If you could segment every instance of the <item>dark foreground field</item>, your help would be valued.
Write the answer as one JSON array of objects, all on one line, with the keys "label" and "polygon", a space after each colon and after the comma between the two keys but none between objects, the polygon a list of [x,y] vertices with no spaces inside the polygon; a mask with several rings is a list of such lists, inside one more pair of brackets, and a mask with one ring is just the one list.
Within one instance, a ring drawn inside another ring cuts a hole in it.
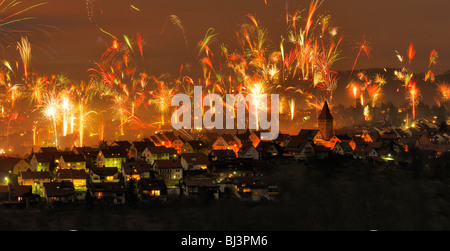
[{"label": "dark foreground field", "polygon": [[317,230],[450,230],[450,189],[446,182],[436,176],[432,171],[422,170],[399,169],[395,167],[378,167],[370,164],[362,165],[359,161],[327,160],[313,163],[278,163],[273,169],[268,171],[279,183],[281,195],[277,202],[264,201],[252,203],[240,201],[231,198],[208,202],[204,200],[173,200],[162,203],[149,204],[136,207],[101,207],[89,208],[81,207],[41,210],[0,209],[0,230],[125,230],[168,231],[175,230],[198,231],[223,231]]}]

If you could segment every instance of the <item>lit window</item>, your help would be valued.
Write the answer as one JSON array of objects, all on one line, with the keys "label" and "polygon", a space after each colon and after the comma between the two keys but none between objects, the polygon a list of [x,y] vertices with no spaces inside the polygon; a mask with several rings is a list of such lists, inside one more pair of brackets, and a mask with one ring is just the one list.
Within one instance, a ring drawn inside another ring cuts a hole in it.
[{"label": "lit window", "polygon": [[107,181],[113,181],[114,180],[114,176],[108,176],[106,177]]},{"label": "lit window", "polygon": [[160,196],[160,190],[152,190],[151,193],[152,196]]}]

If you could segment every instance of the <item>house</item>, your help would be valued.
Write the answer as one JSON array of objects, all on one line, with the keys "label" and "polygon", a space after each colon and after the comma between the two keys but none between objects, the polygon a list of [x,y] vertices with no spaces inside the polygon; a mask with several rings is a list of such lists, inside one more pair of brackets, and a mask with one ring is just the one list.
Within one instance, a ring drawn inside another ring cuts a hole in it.
[{"label": "house", "polygon": [[100,149],[96,159],[97,166],[106,167],[116,167],[120,172],[122,169],[122,165],[127,159],[127,153],[125,149],[120,146],[109,146],[109,147],[102,149]]},{"label": "house", "polygon": [[185,143],[181,149],[181,153],[200,153],[206,155],[208,155],[208,146],[201,140],[190,140],[186,142]]},{"label": "house", "polygon": [[10,185],[4,185],[0,186],[0,201],[19,202],[23,201],[25,197],[30,196],[32,190],[32,186],[28,185],[14,185],[8,184]]},{"label": "house", "polygon": [[30,186],[32,186],[32,193],[40,195],[42,197],[44,196],[43,192],[43,185],[45,182],[49,182],[52,180],[51,175],[49,171],[41,171],[43,172],[35,171],[29,171],[25,172],[21,172],[19,176],[18,177],[18,181],[19,185]]},{"label": "house", "polygon": [[95,166],[97,159],[98,154],[100,149],[88,147],[74,147],[72,151],[75,154],[80,154],[84,155],[86,163],[86,169],[88,169],[94,166]]},{"label": "house", "polygon": [[116,147],[120,147],[128,153],[129,149],[130,151],[131,143],[128,141],[115,141],[111,143],[110,146]]},{"label": "house", "polygon": [[315,156],[315,152],[314,145],[312,142],[316,136],[317,135],[319,135],[320,131],[317,131],[312,133],[308,136],[304,135],[299,135],[293,136],[284,151],[285,151],[285,156],[292,157],[297,160],[304,160],[312,158]]},{"label": "house", "polygon": [[277,144],[271,141],[260,141],[258,145],[257,144],[256,149],[259,153],[259,157],[262,159],[268,159],[282,156],[283,154],[283,149]]},{"label": "house", "polygon": [[56,202],[63,203],[74,203],[74,187],[72,183],[70,182],[64,181],[62,182],[47,182],[43,183],[44,193],[44,197],[47,203],[52,204]]},{"label": "house", "polygon": [[[55,164],[55,158],[53,153],[32,153],[32,156],[30,160],[31,170],[36,171],[49,171],[52,167],[52,170]],[[59,162],[59,157],[58,160]]]},{"label": "house", "polygon": [[237,139],[231,135],[229,134],[225,134],[218,136],[218,138],[213,143],[211,148],[214,150],[219,150],[230,149],[236,152],[237,152],[242,145],[239,139]]},{"label": "house", "polygon": [[149,140],[145,140],[143,141],[136,141],[131,143],[130,149],[128,153],[129,158],[132,159],[134,158],[136,160],[145,160],[145,156],[143,154],[144,150],[148,147],[152,147],[155,146],[154,142],[153,142]]},{"label": "house", "polygon": [[184,170],[204,170],[208,168],[209,162],[208,158],[206,155],[199,153],[185,153],[181,154],[181,164]]},{"label": "house", "polygon": [[125,204],[125,196],[126,188],[124,182],[100,182],[102,183],[95,182],[90,185],[90,189],[91,197],[94,201],[94,203],[105,204]]},{"label": "house", "polygon": [[238,158],[247,158],[257,160],[259,159],[260,155],[256,148],[254,147],[252,143],[246,143],[239,149],[238,154]]},{"label": "house", "polygon": [[74,200],[78,202],[84,201],[87,189],[87,180],[89,179],[89,175],[87,174],[85,170],[67,169],[59,169],[57,173],[57,181],[60,182],[70,182],[73,184],[74,190]]},{"label": "house", "polygon": [[305,140],[313,142],[315,144],[324,144],[322,143],[326,140],[325,139],[321,131],[320,130],[312,129],[301,129],[297,136],[301,139],[297,139],[299,140]]},{"label": "house", "polygon": [[151,177],[151,170],[150,166],[146,161],[140,160],[137,160],[133,161],[124,163],[124,171],[126,179],[127,180],[133,179],[134,180],[147,179]]},{"label": "house", "polygon": [[143,151],[142,155],[144,159],[148,164],[152,164],[157,160],[165,160],[176,159],[178,158],[178,154],[174,148],[168,148],[164,146],[149,146]]},{"label": "house", "polygon": [[287,146],[288,145],[290,140],[291,140],[291,135],[287,134],[284,134],[280,133],[278,137],[273,141],[283,148]]},{"label": "house", "polygon": [[217,133],[206,131],[206,132],[199,135],[198,140],[202,141],[203,143],[207,145],[211,145],[215,142],[219,135]]},{"label": "house", "polygon": [[223,150],[212,150],[209,155],[209,160],[212,161],[224,161],[235,160],[236,158],[236,154],[233,150],[227,149]]},{"label": "house", "polygon": [[82,154],[64,153],[63,155],[62,153],[59,162],[59,168],[64,169],[75,169],[88,171],[86,169],[86,160],[84,155]]},{"label": "house", "polygon": [[162,179],[167,182],[168,181],[179,180],[183,178],[183,167],[181,164],[181,160],[179,159],[172,159],[170,160],[156,160],[153,165],[153,168],[157,173],[160,179]]},{"label": "house", "polygon": [[55,147],[41,147],[38,152],[41,153],[47,153],[54,154],[59,152],[57,148]]},{"label": "house", "polygon": [[365,140],[363,141],[370,142],[374,142],[378,140],[381,136],[377,131],[373,131],[375,132],[366,132],[362,134],[364,135],[360,136]]},{"label": "house", "polygon": [[143,201],[154,199],[161,199],[165,200],[167,195],[167,187],[164,181],[165,180],[149,178],[143,178],[145,179],[140,179],[138,182],[138,191],[139,189],[138,195],[140,200]]},{"label": "house", "polygon": [[324,159],[329,158],[329,155],[331,151],[330,148],[320,145],[313,145],[314,151],[314,155],[316,159]]},{"label": "house", "polygon": [[90,175],[89,175],[91,183],[105,183],[103,182],[110,183],[119,182],[119,172],[117,167],[92,167],[90,171]]},{"label": "house", "polygon": [[12,172],[13,175],[18,175],[22,172],[25,172],[29,170],[31,171],[31,164],[25,159],[20,159],[20,161],[16,163],[13,167]]},{"label": "house", "polygon": [[186,196],[195,198],[201,196],[209,196],[209,198],[218,199],[219,197],[219,185],[217,185],[211,178],[207,178],[205,177],[203,178],[188,178],[183,181],[183,194]]},{"label": "house", "polygon": [[245,199],[245,198],[249,199],[253,201],[257,201],[263,198],[272,199],[279,194],[278,190],[278,186],[273,180],[270,176],[247,176],[245,177],[235,177],[234,180],[236,192],[239,198]]},{"label": "house", "polygon": [[337,142],[332,150],[332,151],[334,154],[345,155],[351,155],[353,154],[353,150],[349,143],[347,142]]}]

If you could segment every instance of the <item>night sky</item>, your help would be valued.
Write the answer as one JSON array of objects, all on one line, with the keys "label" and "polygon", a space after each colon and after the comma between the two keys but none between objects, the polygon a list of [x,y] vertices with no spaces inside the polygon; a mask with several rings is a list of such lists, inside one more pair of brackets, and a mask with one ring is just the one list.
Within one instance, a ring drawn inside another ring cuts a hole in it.
[{"label": "night sky", "polygon": [[[47,25],[46,33],[36,32],[31,39],[33,48],[32,66],[37,72],[57,74],[62,73],[75,80],[87,80],[89,75],[88,69],[94,66],[94,62],[99,61],[101,55],[111,44],[112,38],[100,31],[99,27],[121,39],[126,35],[133,39],[137,32],[141,33],[144,43],[144,70],[153,75],[160,75],[164,73],[178,74],[181,65],[199,65],[195,58],[197,51],[197,43],[203,39],[207,30],[212,27],[219,34],[212,48],[219,52],[218,46],[223,43],[229,48],[239,50],[234,36],[240,25],[251,22],[247,14],[254,15],[262,27],[266,28],[275,50],[279,50],[280,37],[288,35],[285,21],[287,7],[289,14],[299,9],[307,16],[310,0],[267,0],[268,6],[261,0],[93,0],[87,1],[93,6],[90,18],[88,6],[85,0],[48,0],[46,4],[30,11],[26,15],[37,17],[32,22],[37,25]],[[349,0],[328,0],[323,3],[316,14],[329,14],[332,18],[331,27],[337,27],[343,40],[340,46],[342,58],[334,65],[334,70],[351,70],[358,51],[356,46],[364,37],[372,47],[370,59],[362,53],[354,70],[370,68],[398,68],[402,66],[396,57],[395,50],[407,58],[406,53],[410,43],[414,44],[416,54],[411,67],[417,73],[427,72],[430,52],[434,49],[439,53],[438,64],[434,66],[434,71],[437,75],[450,70],[450,17],[447,13],[450,8],[450,1],[434,0],[427,1],[417,0],[399,0],[395,1],[383,0],[371,1]],[[175,15],[182,21],[188,46],[182,32],[167,19],[171,15]],[[386,89],[386,99],[396,100],[396,87]],[[424,92],[424,102],[433,104],[434,88],[429,95]],[[10,49],[11,57],[19,55],[15,49]],[[30,0],[30,4],[41,2],[37,0]],[[134,10],[131,5],[137,7],[140,11]]]},{"label": "night sky", "polygon": [[[207,28],[214,27],[219,34],[218,43],[233,44],[233,35],[241,23],[251,22],[245,15],[251,13],[258,19],[262,26],[266,27],[274,44],[279,44],[279,37],[286,34],[285,15],[287,5],[290,13],[297,9],[305,9],[305,16],[309,5],[309,1],[277,0],[267,0],[268,6],[261,0],[131,0],[93,0],[95,21],[99,26],[118,37],[126,34],[131,37],[137,32],[141,32],[145,42],[144,51],[150,72],[158,73],[178,71],[181,64],[193,60],[196,44],[203,38]],[[373,48],[370,60],[364,55],[360,57],[356,68],[387,67],[400,67],[395,55],[395,50],[406,56],[406,51],[411,41],[414,45],[417,52],[413,64],[413,69],[418,72],[426,71],[429,54],[433,48],[439,52],[439,65],[435,68],[438,74],[450,70],[450,16],[447,12],[450,8],[450,1],[434,0],[425,1],[419,0],[399,0],[395,1],[385,0],[370,1],[350,0],[331,0],[323,2],[318,14],[331,14],[333,25],[339,27],[344,39],[341,48],[344,58],[336,64],[336,70],[349,70],[358,52],[354,45],[364,37],[370,42]],[[87,78],[86,71],[110,43],[111,39],[97,28],[88,18],[87,6],[85,0],[47,0],[48,4],[32,10],[29,15],[37,17],[33,22],[54,26],[48,30],[50,37],[36,34],[35,39],[41,44],[36,46],[33,52],[35,69],[52,72],[58,71],[66,73],[76,78]],[[169,15],[177,15],[183,24],[190,46],[186,48],[182,33],[170,22],[166,24],[163,34],[161,32]],[[140,12],[130,9],[130,3],[139,8]]]}]

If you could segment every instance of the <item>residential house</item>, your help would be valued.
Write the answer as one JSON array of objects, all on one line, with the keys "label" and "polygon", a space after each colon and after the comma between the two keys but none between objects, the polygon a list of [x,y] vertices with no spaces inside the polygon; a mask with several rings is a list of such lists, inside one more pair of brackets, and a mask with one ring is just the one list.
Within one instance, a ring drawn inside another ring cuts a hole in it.
[{"label": "residential house", "polygon": [[18,181],[19,185],[30,186],[32,186],[32,193],[40,195],[42,198],[44,195],[43,184],[46,182],[50,182],[52,179],[51,175],[49,171],[29,171],[25,172],[21,172],[19,176],[18,177]]},{"label": "residential house", "polygon": [[283,155],[283,150],[279,145],[272,141],[260,141],[258,145],[257,144],[256,149],[259,153],[259,157],[262,159],[268,159],[280,157]]},{"label": "residential house", "polygon": [[140,160],[134,160],[136,161],[132,161],[124,163],[124,170],[125,176],[127,181],[131,179],[135,180],[146,179],[152,178],[151,177],[151,170],[150,166],[146,161]]},{"label": "residential house", "polygon": [[226,161],[235,160],[236,158],[236,154],[233,150],[227,149],[223,150],[212,150],[209,155],[209,160],[212,161]]},{"label": "residential house", "polygon": [[219,135],[218,134],[214,132],[207,131],[198,136],[198,140],[202,141],[205,144],[210,146],[215,142]]},{"label": "residential house", "polygon": [[19,202],[24,201],[25,197],[30,196],[31,196],[32,186],[28,185],[13,185],[10,184],[6,185],[1,185],[0,188],[0,201]]},{"label": "residential house", "polygon": [[120,147],[125,150],[125,152],[129,153],[127,152],[130,150],[131,144],[129,141],[115,141],[111,143],[110,146],[115,147]]},{"label": "residential house", "polygon": [[12,173],[14,175],[18,175],[22,172],[25,172],[29,170],[31,171],[31,164],[25,159],[21,159],[13,166]]},{"label": "residential house", "polygon": [[348,156],[353,154],[353,150],[352,148],[348,142],[338,141],[335,145],[333,149],[332,150],[333,153],[336,154]]},{"label": "residential house", "polygon": [[93,167],[90,171],[90,175],[89,175],[91,184],[92,183],[99,183],[108,182],[106,183],[113,182],[118,182],[120,181],[119,172],[117,167]]},{"label": "residential house", "polygon": [[186,142],[185,143],[181,149],[181,153],[200,153],[206,155],[208,155],[208,146],[201,140],[191,140]]},{"label": "residential house", "polygon": [[277,144],[283,148],[287,146],[288,145],[290,140],[291,140],[291,135],[287,134],[284,134],[280,133],[278,137],[273,141]]},{"label": "residential house", "polygon": [[165,200],[167,195],[167,188],[166,183],[163,181],[165,180],[149,178],[143,178],[145,179],[140,179],[138,182],[138,191],[139,189],[138,195],[141,201],[144,201],[154,199],[160,199]]},{"label": "residential house", "polygon": [[181,154],[181,164],[184,170],[206,170],[209,164],[209,161],[207,156],[203,154],[199,153],[185,153]]},{"label": "residential house", "polygon": [[116,167],[120,172],[122,169],[122,165],[127,159],[127,153],[125,149],[120,146],[109,146],[109,147],[102,149],[100,149],[97,158],[96,162],[98,166],[105,167]]},{"label": "residential house", "polygon": [[120,182],[97,182],[90,184],[90,188],[91,196],[94,200],[95,203],[102,204],[125,204],[126,195],[126,188],[124,182],[118,181]]},{"label": "residential house", "polygon": [[141,160],[145,160],[145,156],[143,155],[144,151],[147,147],[153,147],[155,146],[154,142],[153,142],[149,140],[145,140],[143,141],[136,141],[131,144],[129,152],[129,157],[130,159]]},{"label": "residential house", "polygon": [[86,169],[90,169],[92,167],[96,165],[97,157],[99,153],[99,149],[98,148],[86,147],[74,147],[72,151],[75,154],[80,154],[84,155],[86,163]]},{"label": "residential house", "polygon": [[44,193],[44,197],[47,203],[52,204],[57,202],[60,203],[74,203],[75,198],[74,197],[74,187],[72,183],[70,182],[64,181],[62,182],[47,182],[43,183]]},{"label": "residential house", "polygon": [[[49,171],[49,170],[54,168],[56,164],[55,163],[55,157],[53,153],[33,153],[31,158],[30,160],[31,170],[36,171]],[[57,160],[59,161],[59,157]]]},{"label": "residential house", "polygon": [[270,176],[247,176],[245,177],[235,177],[234,180],[236,192],[239,197],[244,199],[246,198],[250,199],[254,201],[258,201],[262,198],[266,198],[270,200],[279,194],[278,186],[273,180]]},{"label": "residential house", "polygon": [[254,147],[252,143],[246,143],[239,149],[238,154],[238,158],[247,158],[257,160],[260,158],[260,155],[256,148]]},{"label": "residential house", "polygon": [[173,148],[168,148],[164,146],[149,146],[143,151],[142,155],[147,163],[152,164],[157,160],[165,160],[176,159],[179,157],[175,149]]},{"label": "residential house", "polygon": [[79,169],[59,169],[57,173],[57,181],[60,182],[69,182],[73,184],[74,190],[74,200],[78,202],[84,201],[87,189],[87,180],[89,179],[89,175],[87,174],[85,170]]},{"label": "residential house", "polygon": [[[313,145],[314,136],[308,137],[303,136],[305,135],[297,135],[292,137],[290,141],[284,150],[284,156],[292,157],[293,158],[297,160],[304,160],[314,158],[315,154],[314,143]],[[315,132],[320,134],[320,131]]]},{"label": "residential house", "polygon": [[[330,148],[320,145],[313,145],[314,155],[316,159],[324,159],[329,158],[330,152],[331,152]],[[305,159],[310,158],[305,156],[304,160]],[[305,155],[307,155],[304,153],[300,153]]]},{"label": "residential house", "polygon": [[153,165],[153,169],[157,172],[159,178],[164,180],[166,182],[174,181],[176,180],[177,181],[183,178],[183,167],[181,164],[181,160],[179,159],[173,159],[169,160],[156,160]]},{"label": "residential house", "polygon": [[202,178],[188,178],[183,180],[183,191],[185,196],[192,197],[196,198],[202,196],[209,196],[209,198],[214,199],[218,199],[219,197],[219,185],[214,182],[213,179],[204,177]]},{"label": "residential house", "polygon": [[62,169],[72,169],[83,170],[87,173],[86,166],[86,160],[84,155],[82,154],[64,153],[63,155],[62,153],[59,162],[59,168]]}]

